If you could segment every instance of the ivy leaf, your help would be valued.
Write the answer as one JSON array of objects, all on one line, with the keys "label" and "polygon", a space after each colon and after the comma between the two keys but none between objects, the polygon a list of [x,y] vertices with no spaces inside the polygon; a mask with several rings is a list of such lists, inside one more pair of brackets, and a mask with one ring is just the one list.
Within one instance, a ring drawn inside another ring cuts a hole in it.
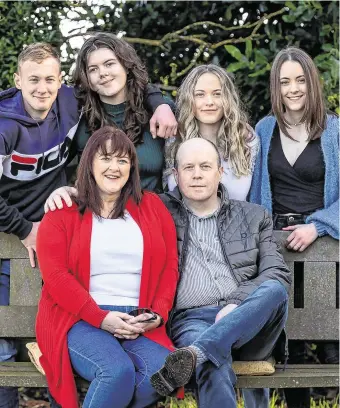
[{"label": "ivy leaf", "polygon": [[228,53],[234,58],[238,61],[242,61],[245,58],[238,48],[232,45],[225,45],[225,48]]},{"label": "ivy leaf", "polygon": [[247,63],[243,61],[239,62],[237,62],[229,64],[226,69],[227,71],[227,72],[231,73],[237,71],[246,67],[247,65]]},{"label": "ivy leaf", "polygon": [[328,44],[323,44],[321,48],[325,51],[330,51],[335,47],[331,44],[330,44],[326,43]]},{"label": "ivy leaf", "polygon": [[296,11],[296,7],[292,1],[286,1],[285,4],[285,6],[289,8],[289,9],[294,11],[295,9]]},{"label": "ivy leaf", "polygon": [[270,70],[270,64],[267,64],[265,67],[255,72],[248,75],[248,77],[256,77],[261,75],[265,73],[269,70]]},{"label": "ivy leaf", "polygon": [[256,49],[255,52],[255,63],[259,65],[262,65],[267,63],[268,62],[266,57],[263,52],[260,51]]},{"label": "ivy leaf", "polygon": [[282,18],[284,22],[288,23],[292,23],[296,21],[296,17],[293,15],[283,15]]}]

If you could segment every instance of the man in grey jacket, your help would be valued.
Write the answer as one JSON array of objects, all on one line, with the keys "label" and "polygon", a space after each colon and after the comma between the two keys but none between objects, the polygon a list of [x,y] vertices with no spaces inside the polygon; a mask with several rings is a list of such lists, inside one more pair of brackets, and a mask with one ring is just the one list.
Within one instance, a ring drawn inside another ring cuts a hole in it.
[{"label": "man in grey jacket", "polygon": [[[234,356],[241,360],[263,360],[269,357],[286,322],[288,293],[291,282],[291,275],[274,240],[271,217],[263,207],[245,202],[228,199],[226,190],[220,183],[223,170],[218,152],[214,144],[201,138],[187,140],[180,146],[176,155],[174,174],[178,185],[177,189],[161,197],[174,218],[177,230],[180,278],[174,312],[171,321],[171,336],[177,349],[167,357],[164,367],[151,377],[152,384],[161,395],[167,395],[187,383],[195,371],[199,397],[199,404],[201,408],[237,407],[234,389],[236,378],[232,368],[232,360]],[[247,408],[268,407],[270,392],[266,389],[253,390],[243,390]]]}]

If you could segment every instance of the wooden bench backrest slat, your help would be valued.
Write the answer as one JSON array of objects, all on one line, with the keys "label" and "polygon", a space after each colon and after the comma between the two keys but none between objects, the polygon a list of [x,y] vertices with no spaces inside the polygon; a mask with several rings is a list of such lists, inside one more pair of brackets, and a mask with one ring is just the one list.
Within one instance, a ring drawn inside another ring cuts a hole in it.
[{"label": "wooden bench backrest slat", "polygon": [[[287,324],[287,330],[289,338],[294,339],[317,340],[337,340],[339,336],[339,311],[336,307],[336,264],[339,260],[339,243],[330,237],[324,237],[319,239],[303,253],[288,252],[282,244],[283,255],[293,274],[293,282],[289,302],[289,316]],[[41,288],[41,279],[39,270],[30,268],[27,251],[16,237],[0,233],[0,259],[11,259],[11,281],[10,306],[0,307],[0,337],[34,337],[34,321]],[[294,295],[298,289],[294,284],[294,271],[298,262],[303,271],[303,306],[295,306]],[[279,243],[283,244],[289,233],[275,232],[275,236]]]},{"label": "wooden bench backrest slat", "polygon": [[18,239],[16,236],[0,233],[0,259],[29,259],[28,253],[26,249]]},{"label": "wooden bench backrest slat", "polygon": [[30,263],[28,259],[11,259],[10,264],[11,271],[10,274],[11,277],[10,282],[10,306],[37,306],[39,300],[42,283],[41,275],[39,269],[35,268],[31,268]]},{"label": "wooden bench backrest slat", "polygon": [[35,338],[35,319],[37,311],[37,306],[12,306],[8,307],[4,306],[0,306],[0,337],[25,338],[23,337],[31,338]]},{"label": "wooden bench backrest slat", "polygon": [[[292,295],[290,299],[289,318],[287,324],[287,331],[289,339],[330,340],[337,340],[339,337],[339,324],[338,326],[339,311],[336,307],[336,262],[304,262],[304,301],[303,307],[294,308],[294,284],[292,288]],[[288,266],[292,267],[293,263],[291,261]],[[319,277],[322,273],[322,278]]]},{"label": "wooden bench backrest slat", "polygon": [[304,262],[308,261],[321,262],[339,262],[339,242],[328,236],[322,237],[322,239],[318,239],[310,246],[306,250],[302,252],[296,252],[287,250],[284,245],[286,238],[290,233],[285,232],[275,231],[274,234],[277,240],[281,245],[283,254],[286,262],[292,261],[295,262]]}]

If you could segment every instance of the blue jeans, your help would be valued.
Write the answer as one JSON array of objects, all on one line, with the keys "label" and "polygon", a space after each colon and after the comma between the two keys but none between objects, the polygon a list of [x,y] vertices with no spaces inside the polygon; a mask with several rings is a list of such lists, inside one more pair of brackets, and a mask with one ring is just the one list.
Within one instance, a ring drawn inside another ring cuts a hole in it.
[{"label": "blue jeans", "polygon": [[[83,404],[83,408],[121,408],[125,407],[134,408],[140,408],[145,407],[157,401],[160,397],[152,387],[150,381],[150,377],[153,373],[161,368],[166,357],[171,351],[141,335],[136,340],[121,340],[116,338],[108,332],[94,327],[84,321],[80,321],[71,328],[68,334],[68,346],[71,362],[74,369],[79,375],[89,381],[90,385]],[[99,306],[103,309],[128,313],[137,307],[125,306]]]},{"label": "blue jeans", "polygon": [[[269,358],[277,340],[286,323],[288,306],[288,295],[282,284],[274,280],[268,280],[262,284],[237,307],[229,314],[215,323],[215,317],[223,306],[208,306],[178,311],[174,316],[171,327],[171,337],[176,347],[182,347],[194,345],[204,352],[209,360],[198,366],[196,370],[196,380],[198,388],[199,404],[200,408],[217,408],[221,407],[236,408],[236,398],[234,388],[236,377],[232,369],[232,360],[234,355],[239,360],[263,360]],[[264,408],[269,406],[269,389],[245,389],[243,393],[246,408]]]},{"label": "blue jeans", "polygon": [[[10,260],[0,260],[0,306],[9,306],[10,276]],[[18,408],[19,404],[18,397],[18,392],[17,388],[13,387],[0,387],[0,408]],[[17,352],[13,341],[6,340],[4,339],[0,339],[0,362],[11,362],[15,360],[15,356]]]}]

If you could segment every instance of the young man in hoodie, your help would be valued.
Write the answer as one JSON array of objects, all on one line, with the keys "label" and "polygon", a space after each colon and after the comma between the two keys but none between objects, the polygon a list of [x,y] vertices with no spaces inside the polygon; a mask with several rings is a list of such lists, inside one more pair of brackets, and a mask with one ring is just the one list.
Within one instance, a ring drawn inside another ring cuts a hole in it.
[{"label": "young man in hoodie", "polygon": [[[0,232],[17,235],[28,251],[31,265],[35,266],[34,256],[37,232],[44,213],[44,203],[52,191],[67,184],[65,169],[70,146],[76,130],[79,119],[79,110],[73,89],[61,84],[62,78],[59,55],[53,47],[45,43],[35,43],[25,48],[18,57],[18,70],[14,77],[16,87],[0,93]],[[169,107],[163,100],[161,93],[154,88],[149,88],[148,104],[152,110],[157,111],[152,119],[151,127],[157,122],[161,131],[173,134],[176,130],[176,121]],[[8,260],[0,260],[0,305],[9,305],[10,264]],[[0,408],[18,408],[18,395],[16,389],[2,387],[0,391]],[[0,361],[13,361],[16,351],[12,342],[0,338]]]}]

